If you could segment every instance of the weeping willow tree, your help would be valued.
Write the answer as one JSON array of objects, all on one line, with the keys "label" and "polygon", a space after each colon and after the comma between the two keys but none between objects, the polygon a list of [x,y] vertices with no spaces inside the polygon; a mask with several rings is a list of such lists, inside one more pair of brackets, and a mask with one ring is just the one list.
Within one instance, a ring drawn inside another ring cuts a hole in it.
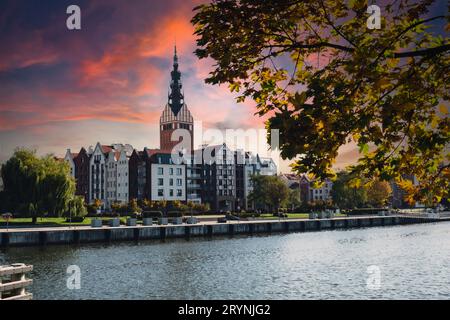
[{"label": "weeping willow tree", "polygon": [[70,169],[67,163],[59,161],[50,155],[40,158],[36,156],[36,152],[24,149],[17,149],[14,154],[6,163],[2,165],[1,175],[4,183],[4,190],[2,193],[3,205],[4,209],[11,211],[22,217],[31,217],[35,223],[38,217],[47,216],[51,216],[55,217],[63,215],[68,209],[69,202],[74,198],[75,188],[75,182],[70,173]]}]

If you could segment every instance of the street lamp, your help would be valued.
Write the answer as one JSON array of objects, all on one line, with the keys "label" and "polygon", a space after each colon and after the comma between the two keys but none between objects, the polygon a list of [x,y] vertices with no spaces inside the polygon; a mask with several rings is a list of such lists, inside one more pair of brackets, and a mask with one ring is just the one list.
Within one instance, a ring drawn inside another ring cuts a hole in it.
[{"label": "street lamp", "polygon": [[2,218],[6,220],[7,226],[7,233],[9,230],[9,220],[13,218],[13,215],[10,213],[6,213],[2,215]]}]

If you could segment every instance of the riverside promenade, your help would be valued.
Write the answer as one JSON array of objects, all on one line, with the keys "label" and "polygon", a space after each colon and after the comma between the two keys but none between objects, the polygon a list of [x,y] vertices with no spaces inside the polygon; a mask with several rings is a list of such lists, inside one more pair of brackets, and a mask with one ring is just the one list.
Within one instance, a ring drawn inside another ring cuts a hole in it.
[{"label": "riverside promenade", "polygon": [[69,244],[79,245],[77,244],[100,242],[105,243],[123,241],[156,240],[163,240],[171,238],[179,238],[204,237],[244,235],[297,232],[305,232],[340,229],[362,228],[440,222],[450,221],[450,216],[446,215],[433,218],[423,216],[403,215],[392,215],[388,216],[366,216],[340,217],[324,219],[289,219],[269,220],[229,221],[225,223],[220,223],[213,221],[206,221],[195,224],[160,225],[142,226],[125,226],[113,227],[103,226],[98,228],[87,226],[65,227],[40,227],[0,229],[0,247],[17,246],[37,246]]}]

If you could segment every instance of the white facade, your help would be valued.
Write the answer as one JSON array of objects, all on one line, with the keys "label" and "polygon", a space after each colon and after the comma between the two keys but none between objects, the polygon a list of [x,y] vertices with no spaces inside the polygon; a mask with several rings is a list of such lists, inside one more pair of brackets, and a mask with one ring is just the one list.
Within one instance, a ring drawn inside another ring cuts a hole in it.
[{"label": "white facade", "polygon": [[186,165],[181,165],[169,164],[151,163],[151,200],[154,201],[163,200],[172,201],[176,200],[181,201],[186,201]]},{"label": "white facade", "polygon": [[310,201],[326,200],[330,200],[332,199],[331,194],[331,192],[333,184],[330,180],[327,179],[320,188],[316,188],[310,187]]},{"label": "white facade", "polygon": [[64,160],[69,163],[70,169],[70,173],[72,177],[75,177],[75,164],[73,160],[73,154],[72,154],[70,149],[67,149],[67,151],[65,155]]},{"label": "white facade", "polygon": [[261,163],[260,174],[263,175],[277,175],[277,168],[276,164],[273,160],[272,158],[263,158],[261,157],[260,159]]},{"label": "white facade", "polygon": [[117,161],[117,198],[116,200],[122,203],[128,203],[129,199],[129,163],[128,161],[129,159],[125,150],[122,150],[119,155]]},{"label": "white facade", "polygon": [[118,202],[124,204],[128,203],[129,199],[129,189],[128,185],[129,181],[128,177],[129,165],[127,154],[125,150],[121,148],[121,152],[113,150],[109,151],[106,161],[106,208],[110,208],[114,202]]},{"label": "white facade", "polygon": [[116,201],[117,197],[117,165],[116,152],[111,150],[108,154],[106,160],[106,208],[111,208],[111,205]]}]

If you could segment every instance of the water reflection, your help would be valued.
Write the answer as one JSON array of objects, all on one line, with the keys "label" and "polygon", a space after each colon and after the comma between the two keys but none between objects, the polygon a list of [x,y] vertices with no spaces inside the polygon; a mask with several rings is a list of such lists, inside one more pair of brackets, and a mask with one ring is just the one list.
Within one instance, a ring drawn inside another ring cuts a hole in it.
[{"label": "water reflection", "polygon": [[[175,240],[163,243],[155,241],[106,245],[96,244],[79,246],[54,246],[43,248],[11,248],[0,252],[0,264],[20,262],[34,265],[32,276],[34,283],[30,290],[36,299],[274,299],[332,299],[429,298],[448,299],[450,295],[450,223],[439,223],[349,230],[283,234],[266,236],[205,239]],[[66,267],[73,264],[81,268],[81,290],[69,290],[66,286]],[[379,290],[369,290],[366,285],[368,275],[366,268],[371,265],[379,266],[381,273],[381,286]]]}]

